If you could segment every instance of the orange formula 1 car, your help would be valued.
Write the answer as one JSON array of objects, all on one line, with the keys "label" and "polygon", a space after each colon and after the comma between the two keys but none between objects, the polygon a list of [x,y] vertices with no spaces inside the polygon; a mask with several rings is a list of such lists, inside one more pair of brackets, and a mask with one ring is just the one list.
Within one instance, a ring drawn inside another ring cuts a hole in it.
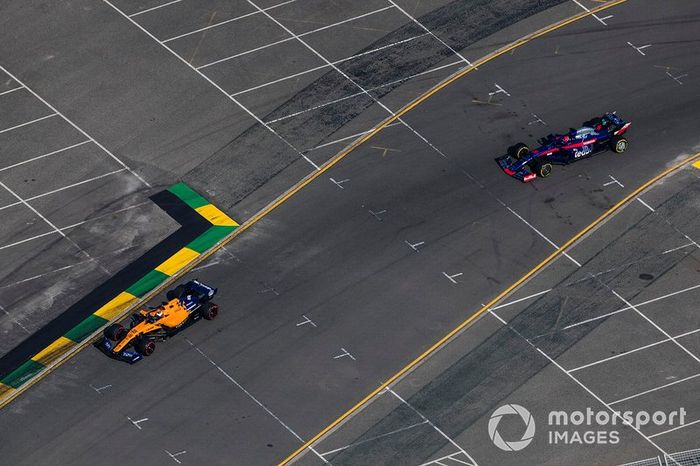
[{"label": "orange formula 1 car", "polygon": [[156,342],[165,340],[202,318],[210,321],[218,315],[219,306],[211,301],[217,290],[196,280],[192,280],[167,292],[166,296],[168,301],[155,308],[149,307],[140,310],[131,316],[130,331],[118,323],[111,324],[104,331],[104,337],[97,345],[103,352],[111,357],[128,362],[132,364],[154,352]]}]

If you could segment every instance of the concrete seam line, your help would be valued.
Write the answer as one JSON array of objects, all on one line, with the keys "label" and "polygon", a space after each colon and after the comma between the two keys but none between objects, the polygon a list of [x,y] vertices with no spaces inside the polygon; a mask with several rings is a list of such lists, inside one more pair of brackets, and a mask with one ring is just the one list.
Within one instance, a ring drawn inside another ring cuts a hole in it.
[{"label": "concrete seam line", "polygon": [[185,184],[178,183],[167,189],[195,214],[204,218],[211,226],[205,230],[155,267],[136,280],[125,290],[119,290],[117,294],[58,338],[37,352],[3,377],[0,381],[0,409],[13,400],[89,344],[102,332],[106,325],[119,320],[139,306],[153,295],[154,290],[159,290],[177,274],[186,265],[219,243],[222,236],[226,236],[239,227],[237,223]]}]

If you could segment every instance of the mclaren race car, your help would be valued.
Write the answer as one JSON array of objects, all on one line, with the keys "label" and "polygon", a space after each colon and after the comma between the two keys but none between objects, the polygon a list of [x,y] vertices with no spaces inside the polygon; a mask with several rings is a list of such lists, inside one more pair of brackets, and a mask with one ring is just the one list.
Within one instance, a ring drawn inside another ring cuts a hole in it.
[{"label": "mclaren race car", "polygon": [[196,280],[192,280],[173,289],[166,293],[167,301],[156,307],[146,307],[131,315],[130,330],[118,323],[112,324],[105,328],[103,339],[96,344],[104,353],[114,358],[128,362],[132,364],[153,353],[157,341],[162,341],[174,335],[184,328],[201,319],[212,320],[217,316],[220,307],[211,301],[217,290]]},{"label": "mclaren race car", "polygon": [[624,135],[631,125],[613,113],[607,113],[600,117],[594,118],[586,122],[578,129],[571,128],[567,134],[551,134],[539,140],[539,147],[531,150],[526,144],[519,143],[509,148],[507,155],[497,158],[496,161],[506,174],[524,182],[528,182],[538,177],[544,178],[550,175],[552,171],[552,164],[565,165],[594,155],[609,149],[618,154],[625,152],[628,147],[628,142]]}]

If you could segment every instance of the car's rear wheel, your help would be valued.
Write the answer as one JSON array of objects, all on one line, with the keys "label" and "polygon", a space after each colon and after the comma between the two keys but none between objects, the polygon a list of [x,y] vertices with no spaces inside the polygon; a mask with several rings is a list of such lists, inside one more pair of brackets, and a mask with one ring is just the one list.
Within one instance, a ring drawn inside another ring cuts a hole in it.
[{"label": "car's rear wheel", "polygon": [[166,293],[166,297],[168,301],[181,298],[182,296],[186,291],[186,286],[184,285],[178,285],[178,286],[171,290],[170,290]]},{"label": "car's rear wheel", "polygon": [[620,154],[626,151],[628,146],[628,140],[621,136],[616,136],[611,139],[610,145],[611,143],[611,149],[616,153]]},{"label": "car's rear wheel", "polygon": [[121,324],[116,323],[108,326],[104,331],[104,336],[109,339],[117,342],[125,338],[128,332]]},{"label": "car's rear wheel", "polygon": [[207,320],[213,320],[218,315],[219,309],[219,305],[211,302],[206,302],[208,303],[203,304],[200,310],[202,317]]},{"label": "car's rear wheel", "polygon": [[538,177],[543,178],[550,176],[552,169],[552,165],[547,162],[542,162],[536,159],[531,165],[531,169]]},{"label": "car's rear wheel", "polygon": [[530,149],[526,144],[522,143],[518,143],[513,146],[509,149],[510,155],[517,159],[519,159],[523,157],[529,153]]},{"label": "car's rear wheel", "polygon": [[156,346],[154,340],[149,340],[145,338],[141,338],[135,341],[135,347],[136,351],[144,356],[150,356],[155,350]]}]

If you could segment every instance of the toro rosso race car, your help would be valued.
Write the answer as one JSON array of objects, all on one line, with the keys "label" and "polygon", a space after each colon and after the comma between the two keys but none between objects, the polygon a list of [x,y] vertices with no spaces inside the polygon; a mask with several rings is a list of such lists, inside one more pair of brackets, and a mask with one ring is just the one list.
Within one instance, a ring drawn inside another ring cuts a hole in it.
[{"label": "toro rosso race car", "polygon": [[519,143],[509,148],[508,155],[495,159],[506,174],[524,182],[528,182],[538,177],[545,178],[551,174],[553,164],[564,165],[589,157],[609,149],[617,153],[624,153],[628,146],[628,140],[623,136],[632,123],[625,121],[613,113],[607,113],[601,117],[594,118],[586,122],[578,129],[571,128],[567,134],[551,134],[539,140],[540,146],[532,150],[525,144]]},{"label": "toro rosso race car", "polygon": [[103,352],[111,357],[128,362],[132,364],[154,352],[156,342],[165,340],[200,319],[212,320],[218,315],[219,306],[211,301],[217,290],[196,280],[192,280],[173,289],[166,293],[167,301],[156,307],[146,307],[131,315],[130,330],[118,323],[111,324],[104,331],[104,337],[96,344]]}]

